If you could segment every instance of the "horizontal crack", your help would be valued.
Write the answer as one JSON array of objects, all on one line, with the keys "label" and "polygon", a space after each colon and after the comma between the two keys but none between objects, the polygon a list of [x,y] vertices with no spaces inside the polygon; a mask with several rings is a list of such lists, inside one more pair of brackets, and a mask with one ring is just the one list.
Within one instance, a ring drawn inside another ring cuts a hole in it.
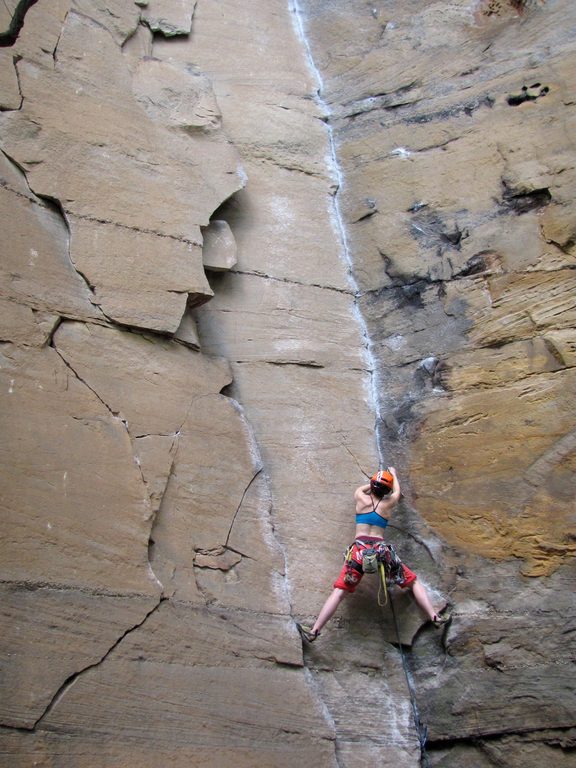
[{"label": "horizontal crack", "polygon": [[324,285],[316,283],[308,283],[284,277],[279,277],[271,275],[258,271],[249,271],[232,269],[228,271],[228,274],[236,274],[251,277],[256,277],[289,284],[299,285],[304,287],[317,288],[324,290],[328,290],[352,296],[356,293],[350,289],[338,288],[334,286]]},{"label": "horizontal crack", "polygon": [[[499,741],[502,737],[511,736],[541,735],[545,737],[549,734],[551,739],[552,734],[560,734],[569,733],[573,726],[558,727],[550,726],[540,728],[512,729],[509,730],[505,729],[496,733],[482,734],[471,736],[439,738],[427,738],[426,747],[432,749],[439,748],[444,749],[448,746],[458,746],[466,744],[473,744],[477,745],[481,742]],[[541,741],[548,741],[550,738],[544,738]]]},{"label": "horizontal crack", "polygon": [[[325,368],[324,364],[311,361],[280,360],[258,359],[256,362],[276,366],[295,366],[304,368],[317,369]],[[254,359],[236,359],[232,361],[238,365],[248,365],[254,363]]]},{"label": "horizontal crack", "polygon": [[151,229],[135,227],[118,222],[85,215],[86,214],[79,214],[73,211],[65,211],[76,219],[98,223],[126,230],[155,236],[200,247],[202,247],[202,242],[166,233]]},{"label": "horizontal crack", "polygon": [[33,591],[47,590],[63,592],[71,592],[87,596],[118,598],[134,599],[151,598],[150,593],[144,592],[130,592],[109,590],[102,588],[95,588],[67,583],[18,580],[0,579],[0,586],[12,588],[16,590],[35,592]]},{"label": "horizontal crack", "polygon": [[289,165],[284,163],[272,156],[263,152],[259,152],[260,146],[249,142],[236,142],[235,146],[241,151],[244,149],[249,151],[254,159],[263,161],[283,170],[293,173],[301,173],[309,177],[319,179],[323,179],[326,175],[319,172],[317,173],[313,171],[296,164]]}]

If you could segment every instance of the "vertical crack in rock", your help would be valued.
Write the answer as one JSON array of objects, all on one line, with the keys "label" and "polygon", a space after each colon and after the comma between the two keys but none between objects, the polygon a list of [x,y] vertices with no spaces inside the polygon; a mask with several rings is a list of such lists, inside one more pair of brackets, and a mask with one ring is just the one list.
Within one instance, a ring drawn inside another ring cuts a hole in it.
[{"label": "vertical crack in rock", "polygon": [[[108,411],[113,419],[121,422],[133,447],[132,454],[133,461],[138,470],[142,483],[146,502],[150,506],[150,500],[147,490],[147,484],[142,469],[140,461],[135,451],[127,420],[122,417],[119,413],[115,413],[109,405],[90,384],[77,373],[73,367],[58,348],[54,338],[52,338],[50,345],[60,357],[66,367],[76,379],[89,389]],[[150,557],[151,551],[151,547],[150,543],[153,539],[152,533],[156,515],[150,515],[150,526],[149,541],[147,549],[148,557],[148,565],[152,576],[161,589],[163,589],[162,583],[154,571]]]},{"label": "vertical crack in rock", "polygon": [[[172,474],[174,463],[174,458],[171,464],[166,483],[163,490],[161,498],[159,502],[158,510],[151,515],[150,524],[150,529],[148,537],[147,552],[148,568],[163,592],[164,587],[153,567],[154,529],[158,513]],[[134,451],[134,461],[139,471],[142,481],[143,486],[147,491],[148,485],[138,455]]]},{"label": "vertical crack in rock", "polygon": [[[13,67],[15,75],[15,79],[18,92],[20,98],[20,102],[17,107],[12,107],[4,106],[1,111],[17,111],[21,110],[24,102],[24,97],[21,84],[20,73],[18,67],[18,63],[21,57],[18,55],[13,55],[12,59]],[[15,162],[9,158],[6,154],[2,148],[0,150],[11,162]]]},{"label": "vertical crack in rock", "polygon": [[242,496],[236,510],[230,523],[229,530],[226,538],[225,545],[226,548],[229,548],[229,542],[236,519],[241,508],[247,493],[250,488],[255,480],[262,471],[263,467],[261,465],[255,472],[243,491]]},{"label": "vertical crack in rock", "polygon": [[66,24],[68,13],[66,13],[62,21],[61,29],[56,41],[54,47],[52,51],[52,57],[54,64],[54,68],[58,63],[58,58],[57,53],[58,49]]},{"label": "vertical crack in rock", "polygon": [[[316,101],[323,114],[326,127],[329,150],[329,165],[334,179],[332,203],[333,224],[341,245],[340,254],[347,268],[347,275],[355,296],[358,296],[359,292],[352,270],[352,262],[347,235],[340,208],[339,195],[343,180],[338,160],[334,133],[331,123],[331,112],[329,106],[322,98],[323,84],[322,77],[317,67],[307,38],[304,30],[303,17],[298,0],[292,0],[289,7],[294,23],[296,34],[302,45],[309,68],[318,85]],[[364,343],[364,356],[368,373],[367,389],[368,400],[376,418],[376,427],[378,432],[383,419],[380,412],[379,401],[377,394],[381,387],[366,323],[356,301],[354,305],[354,312]],[[377,439],[378,452],[381,454],[382,441]],[[380,465],[386,464],[382,455],[378,456]]]},{"label": "vertical crack in rock", "polygon": [[[306,660],[304,660],[304,676],[311,691],[313,692],[323,714],[325,720],[332,730],[334,734],[337,734],[337,724],[323,696],[318,683],[310,667],[306,665]],[[340,759],[337,740],[335,740],[334,753],[337,768],[344,768]]]},{"label": "vertical crack in rock", "polygon": [[78,275],[82,278],[93,297],[92,303],[99,308],[106,319],[112,322],[111,318],[107,317],[98,303],[95,298],[95,287],[90,283],[89,279],[77,266],[72,258],[71,241],[71,232],[69,223],[64,209],[60,201],[55,198],[50,198],[44,195],[37,195],[40,199],[44,200],[49,207],[61,216],[63,222],[67,232],[67,256],[70,263]]},{"label": "vertical crack in rock", "polygon": [[135,631],[141,628],[158,609],[165,599],[162,595],[156,604],[147,612],[142,620],[128,629],[115,641],[104,655],[99,660],[88,665],[81,670],[72,674],[64,682],[57,691],[41,716],[35,722],[30,730],[35,730],[57,705],[72,685],[82,676],[88,672],[102,665],[110,656],[125,638]]},{"label": "vertical crack in rock", "polygon": [[[167,491],[172,480],[178,449],[178,444],[176,446],[161,497],[158,503],[157,510],[153,513],[150,526],[150,531],[148,539],[147,556],[150,569],[156,579],[160,585],[164,594],[164,586],[155,571],[153,566],[154,556],[154,549],[156,542],[156,530],[158,525],[160,513],[162,508]],[[135,459],[140,469],[145,487],[148,487],[139,461],[135,456]],[[174,436],[177,443],[180,435],[180,428]]]},{"label": "vertical crack in rock", "polygon": [[[413,673],[407,658],[407,654],[402,645],[399,634],[398,635],[398,646],[401,657],[402,664],[411,711],[415,737],[419,744],[421,763],[424,766],[428,767],[427,749],[426,751],[427,739],[427,727],[423,722],[421,718],[416,695],[416,686]],[[391,604],[395,627],[398,634],[398,625],[392,602]]]},{"label": "vertical crack in rock", "polygon": [[[225,395],[225,399],[240,416],[245,432],[254,469],[242,489],[239,489],[240,499],[230,517],[227,530],[218,535],[218,539],[194,546],[195,555],[192,569],[185,569],[189,577],[194,579],[195,586],[207,606],[215,602],[215,599],[196,576],[196,569],[231,571],[243,558],[255,559],[240,548],[231,545],[235,524],[242,511],[245,500],[256,479],[260,476],[263,466],[255,440],[242,408],[236,400]],[[179,458],[180,437],[190,419],[193,408],[198,406],[199,401],[222,396],[222,392],[215,392],[192,397],[174,435],[176,446],[160,502],[155,513],[150,535],[149,552],[149,561],[153,565],[156,556],[164,569],[163,579],[167,585],[173,578],[178,582],[177,570],[184,566],[182,561],[163,560],[163,554],[165,541],[170,513],[167,518],[164,512],[164,502],[171,490]],[[263,520],[265,539],[268,520]],[[238,558],[230,557],[230,553],[234,554]],[[169,596],[165,590],[164,595],[171,597],[172,592]],[[194,426],[194,419],[189,423]]]},{"label": "vertical crack in rock", "polygon": [[[151,569],[158,581],[162,586],[163,593],[167,598],[167,584],[175,574],[175,569],[173,566],[168,579],[165,573],[162,581],[157,574],[153,564],[157,556],[156,547],[160,539],[157,532],[162,529],[163,521],[162,510],[174,477],[174,470],[177,462],[181,436],[193,407],[198,400],[212,396],[205,394],[191,398],[176,428],[172,434],[174,441],[172,445],[173,453],[163,489],[155,510],[152,516],[148,544],[148,561]],[[195,586],[202,595],[207,605],[208,601],[203,593],[197,580],[195,578]],[[140,467],[145,488],[147,484],[142,470]],[[137,438],[147,437],[147,435],[139,434]]]},{"label": "vertical crack in rock", "polygon": [[[332,199],[332,218],[335,232],[340,242],[340,255],[347,268],[348,278],[356,298],[354,306],[355,316],[363,338],[366,367],[369,372],[367,400],[376,418],[376,434],[380,464],[386,464],[382,431],[386,429],[385,413],[381,410],[380,399],[384,388],[374,355],[374,343],[369,335],[367,322],[359,305],[360,292],[353,273],[352,254],[344,220],[341,198],[344,182],[338,158],[337,138],[334,129],[334,113],[331,106],[323,100],[324,85],[304,30],[304,18],[298,0],[292,0],[289,7],[292,13],[298,37],[302,44],[309,67],[318,85],[316,100],[324,115],[329,149],[329,168],[335,180]],[[407,694],[402,694],[404,703],[410,702],[412,717],[406,716],[406,721],[413,719],[408,739],[419,752],[423,761],[426,761],[425,737],[412,689],[411,671],[405,669],[408,687]],[[438,226],[440,222],[433,222],[439,231],[434,233],[434,244],[444,250],[451,249],[460,250],[460,242],[469,234],[459,226]],[[329,716],[332,705],[328,695],[316,686],[313,692]],[[337,729],[336,757],[346,742],[346,736]],[[369,211],[361,218],[369,218],[378,212],[374,201],[367,200]],[[308,681],[312,679],[313,669],[310,665],[310,657],[305,652],[304,659],[305,668],[308,672]],[[445,146],[452,141],[433,143],[423,148],[422,152]],[[426,550],[428,554],[434,560],[430,547],[413,536]]]},{"label": "vertical crack in rock", "polygon": [[[345,264],[349,282],[356,298],[353,307],[355,316],[363,341],[363,352],[367,377],[363,379],[367,390],[367,400],[376,418],[376,431],[380,431],[383,420],[379,407],[378,392],[382,388],[382,384],[378,379],[377,369],[366,322],[358,305],[359,288],[353,275],[351,254],[346,230],[341,212],[339,195],[343,181],[337,154],[336,140],[331,122],[331,111],[329,105],[322,99],[323,81],[314,59],[304,28],[303,17],[298,0],[292,0],[289,5],[297,37],[301,42],[307,64],[318,86],[316,101],[322,112],[327,133],[327,140],[329,148],[328,163],[334,181],[332,199],[332,220],[334,229],[340,244],[340,256]],[[322,710],[327,724],[331,725],[335,734],[335,759],[339,767],[342,763],[339,754],[340,745],[338,735],[338,728],[330,709],[330,703],[318,684],[314,684],[313,674],[305,652],[304,657],[304,666],[307,681],[314,696]],[[377,436],[378,459],[381,465],[385,463],[381,448],[383,441]]]},{"label": "vertical crack in rock", "polygon": [[[244,410],[239,402],[232,397],[228,397],[231,404],[241,417],[245,427],[247,440],[255,471],[251,479],[247,484],[230,526],[226,540],[226,547],[232,551],[237,551],[230,548],[229,543],[237,516],[242,508],[243,502],[254,481],[260,476],[264,466],[256,438],[250,423],[244,414]],[[284,577],[282,581],[284,594],[279,597],[284,598],[290,609],[290,613],[293,617],[287,552],[281,538],[277,535],[272,514],[272,507],[271,502],[268,506],[268,515],[263,519],[262,538],[272,552],[277,548],[282,555]],[[243,557],[247,557],[244,553],[238,552]],[[272,542],[267,538],[267,534],[272,538]]]}]

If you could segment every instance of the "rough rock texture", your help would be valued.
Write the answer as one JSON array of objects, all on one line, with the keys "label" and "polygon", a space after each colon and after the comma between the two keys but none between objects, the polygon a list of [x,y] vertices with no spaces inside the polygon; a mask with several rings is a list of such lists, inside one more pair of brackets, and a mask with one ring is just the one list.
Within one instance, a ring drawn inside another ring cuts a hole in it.
[{"label": "rough rock texture", "polygon": [[156,49],[151,29],[170,35],[190,32],[195,3],[153,3],[143,13],[135,3],[62,2],[33,4],[13,44],[2,49],[0,90],[3,250],[0,304],[3,409],[2,490],[2,761],[17,767],[40,761],[48,765],[292,765],[299,762],[332,763],[335,733],[303,669],[301,644],[291,618],[285,556],[270,520],[271,493],[254,434],[239,403],[220,393],[233,381],[228,361],[201,350],[191,310],[213,295],[203,268],[227,270],[237,262],[234,232],[213,213],[247,182],[239,153],[225,133],[211,82],[190,56],[184,62]]},{"label": "rough rock texture", "polygon": [[569,758],[573,725],[574,608],[569,599],[574,584],[576,434],[574,430],[575,259],[574,78],[576,59],[573,31],[576,18],[573,4],[560,2],[487,2],[299,2],[311,53],[323,80],[322,96],[330,116],[343,182],[338,197],[373,355],[379,403],[379,442],[386,457],[403,465],[411,487],[405,520],[441,539],[446,589],[454,606],[454,619],[437,651],[427,635],[414,645],[417,699],[428,731],[429,760],[435,765],[535,765]]},{"label": "rough rock texture", "polygon": [[[418,766],[569,766],[576,747],[574,701],[575,323],[574,101],[576,9],[570,0],[378,0],[224,0],[10,1],[0,7],[0,209],[3,233],[0,296],[2,472],[0,695],[0,762],[18,768],[205,766]],[[409,595],[392,591],[392,607],[377,608],[376,584],[367,578],[314,645],[303,649],[292,620],[315,616],[333,581],[351,535],[351,492],[379,462],[398,466],[405,496],[389,534],[439,605],[453,603],[453,622],[440,633],[425,624]]]}]

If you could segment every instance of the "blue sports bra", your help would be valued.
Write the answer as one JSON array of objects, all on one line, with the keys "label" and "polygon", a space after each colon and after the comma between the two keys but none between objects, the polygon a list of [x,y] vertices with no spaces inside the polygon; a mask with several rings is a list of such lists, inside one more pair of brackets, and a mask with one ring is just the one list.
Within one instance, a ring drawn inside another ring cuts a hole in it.
[{"label": "blue sports bra", "polygon": [[384,528],[388,525],[388,520],[379,515],[375,510],[370,512],[361,514],[356,514],[356,524],[362,524],[375,525]]}]

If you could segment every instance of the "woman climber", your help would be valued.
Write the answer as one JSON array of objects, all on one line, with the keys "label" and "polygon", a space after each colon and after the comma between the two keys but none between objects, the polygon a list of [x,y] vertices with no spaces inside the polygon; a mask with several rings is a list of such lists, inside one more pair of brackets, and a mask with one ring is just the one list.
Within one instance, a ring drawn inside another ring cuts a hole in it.
[{"label": "woman climber", "polygon": [[313,642],[319,635],[322,628],[334,614],[345,594],[354,592],[365,572],[369,572],[377,569],[368,565],[371,558],[377,559],[384,563],[387,579],[395,581],[401,588],[410,588],[418,605],[437,628],[449,621],[449,615],[436,613],[425,588],[417,579],[416,574],[398,559],[390,545],[385,544],[383,534],[393,510],[401,496],[400,486],[396,472],[392,466],[387,470],[381,470],[371,477],[370,483],[359,487],[354,494],[356,517],[356,527],[355,542],[348,548],[345,562],[332,592],[324,604],[316,620],[312,626],[297,624],[298,631],[307,642]]}]

